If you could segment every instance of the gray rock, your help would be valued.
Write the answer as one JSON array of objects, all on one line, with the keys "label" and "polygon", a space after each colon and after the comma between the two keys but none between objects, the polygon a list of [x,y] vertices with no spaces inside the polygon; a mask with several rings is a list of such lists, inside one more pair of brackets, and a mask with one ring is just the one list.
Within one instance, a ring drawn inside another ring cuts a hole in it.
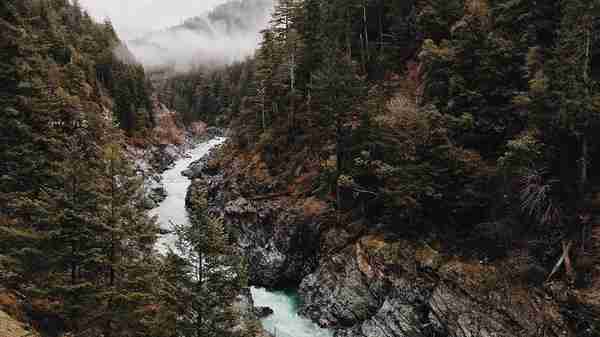
[{"label": "gray rock", "polygon": [[451,336],[464,337],[496,337],[521,336],[521,329],[517,323],[508,316],[496,310],[492,307],[488,307],[486,302],[479,302],[464,292],[457,290],[449,284],[441,283],[435,290],[429,302],[430,311],[429,318],[439,332],[449,332]]},{"label": "gray rock", "polygon": [[310,218],[305,217],[301,210],[291,207],[283,200],[268,200],[252,201],[240,195],[237,180],[224,180],[222,174],[203,171],[194,181],[191,188],[206,188],[208,193],[208,212],[223,217],[226,226],[234,232],[237,240],[237,245],[248,261],[248,271],[250,284],[270,288],[284,287],[293,284],[298,284],[304,276],[312,272],[316,268],[319,245],[319,223]]},{"label": "gray rock", "polygon": [[200,176],[202,172],[203,167],[204,167],[205,160],[204,158],[190,164],[189,168],[186,170],[182,171],[182,175],[191,179],[193,179]]},{"label": "gray rock", "polygon": [[255,307],[254,309],[255,313],[259,319],[262,319],[267,317],[273,314],[274,313],[273,309],[272,309],[268,307]]},{"label": "gray rock", "polygon": [[217,127],[208,127],[206,131],[206,134],[211,138],[219,137],[223,137],[224,136],[226,132],[222,129]]},{"label": "gray rock", "polygon": [[148,210],[154,209],[154,208],[158,207],[157,203],[151,198],[149,196],[145,196],[143,200],[143,207]]},{"label": "gray rock", "polygon": [[153,187],[151,190],[152,193],[159,198],[163,200],[167,197],[167,193],[165,188],[164,185],[161,184],[160,186]]},{"label": "gray rock", "polygon": [[421,322],[421,311],[414,305],[410,304],[406,304],[400,299],[395,298],[391,299],[387,298],[375,316],[362,324],[361,331],[363,336],[368,337],[386,337],[390,336],[409,337],[424,336]]},{"label": "gray rock", "polygon": [[316,321],[321,325],[327,327],[351,327],[370,318],[381,305],[379,298],[382,293],[383,288],[381,284],[368,282],[363,274],[359,269],[357,261],[353,256],[354,248],[350,246],[326,261],[321,260],[321,265],[315,273],[308,276],[301,283],[299,293],[304,303],[300,312]]},{"label": "gray rock", "polygon": [[145,188],[147,194],[147,198],[151,199],[154,203],[158,204],[165,200],[167,197],[167,192],[163,184],[155,182],[151,184],[148,188]]},{"label": "gray rock", "polygon": [[545,310],[554,321],[547,336],[565,336],[561,333],[568,330],[552,302],[534,294],[529,294],[530,303],[514,304],[501,289],[496,289],[493,280],[497,271],[492,268],[474,268],[466,262],[451,262],[441,253],[426,245],[392,236],[386,224],[367,227],[356,222],[340,228],[330,228],[322,234],[319,220],[306,215],[286,199],[249,200],[243,196],[272,192],[271,187],[257,186],[240,176],[224,177],[224,172],[200,170],[191,188],[208,188],[208,213],[223,217],[226,225],[235,235],[238,248],[247,257],[250,284],[269,288],[300,283],[299,294],[302,301],[300,312],[322,326],[335,329],[335,337],[421,337],[450,335],[457,337],[510,337],[533,336],[538,328],[547,324],[541,316]]},{"label": "gray rock", "polygon": [[246,214],[251,213],[253,214],[257,212],[256,208],[246,199],[242,197],[240,197],[235,200],[228,202],[225,208],[225,212],[230,215],[242,215]]}]

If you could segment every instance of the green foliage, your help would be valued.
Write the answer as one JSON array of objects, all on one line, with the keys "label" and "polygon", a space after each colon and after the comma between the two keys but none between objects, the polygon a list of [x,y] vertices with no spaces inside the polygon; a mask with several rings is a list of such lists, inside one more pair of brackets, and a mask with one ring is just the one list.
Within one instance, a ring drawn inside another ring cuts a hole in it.
[{"label": "green foliage", "polygon": [[536,136],[534,132],[523,133],[518,139],[510,140],[507,144],[507,151],[498,159],[498,166],[506,172],[513,174],[517,174],[521,173],[525,170],[534,169],[543,158],[543,146]]},{"label": "green foliage", "polygon": [[464,1],[460,0],[428,0],[420,2],[419,11],[417,18],[417,23],[419,30],[425,38],[438,42],[450,38],[452,27],[464,16]]},{"label": "green foliage", "polygon": [[177,332],[179,336],[199,337],[204,336],[229,336],[233,334],[232,329],[239,319],[233,311],[233,304],[243,287],[247,286],[243,260],[230,244],[229,237],[222,220],[207,214],[206,190],[200,189],[191,194],[189,206],[191,212],[190,225],[181,226],[177,228],[178,240],[176,244],[179,258],[172,256],[173,267],[180,273],[175,276],[176,291],[178,302]]},{"label": "green foliage", "polygon": [[150,75],[156,78],[155,82],[159,89],[161,102],[165,103],[167,107],[180,113],[185,123],[189,124],[195,121],[203,121],[213,125],[218,125],[217,121],[221,120],[225,115],[240,109],[240,101],[231,102],[232,92],[245,89],[235,86],[228,78],[237,75],[229,73],[239,71],[238,65],[232,65],[231,67],[218,70],[207,69],[200,67],[185,73],[175,74],[164,79],[160,71]]},{"label": "green foliage", "polygon": [[[384,202],[384,218],[391,222],[395,219],[402,219],[413,225],[429,221],[448,220],[452,222],[458,221],[463,212],[484,209],[489,201],[482,189],[492,173],[484,170],[485,165],[476,153],[464,150],[451,143],[447,119],[433,108],[417,108],[406,99],[396,98],[389,105],[384,113],[374,116],[372,127],[372,137],[365,143],[362,151],[355,156],[352,174],[354,178],[353,188],[358,192],[369,189]],[[359,185],[364,187],[356,189]]]},{"label": "green foliage", "polygon": [[[148,99],[143,70],[139,65],[129,65],[117,60],[112,51],[119,43],[110,23],[97,24],[75,3],[57,0],[28,0],[24,1],[5,1],[0,4],[1,45],[0,76],[0,181],[0,269],[10,271],[2,276],[3,285],[22,293],[33,303],[52,303],[51,309],[32,307],[33,312],[51,310],[60,326],[78,336],[117,336],[132,336],[151,329],[144,320],[154,314],[144,310],[156,300],[151,276],[155,273],[153,247],[158,228],[147,216],[139,200],[140,182],[123,152],[125,135],[115,127],[106,112],[115,107],[117,115],[126,116],[146,104]],[[140,130],[149,124],[129,125],[128,132]],[[133,109],[124,112],[124,99],[133,103]],[[51,335],[62,331],[45,331]]]},{"label": "green foliage", "polygon": [[505,141],[524,129],[526,120],[521,112],[513,106],[513,98],[516,91],[525,90],[526,84],[522,68],[523,54],[515,42],[491,31],[485,20],[473,15],[466,17],[454,26],[449,40],[442,40],[439,45],[431,40],[425,41],[420,57],[425,69],[424,76],[425,81],[424,92],[425,102],[433,103],[443,113],[458,116],[468,114],[472,116],[474,124],[471,130],[457,130],[458,141],[465,146],[479,150],[485,156],[498,156],[497,150]]}]

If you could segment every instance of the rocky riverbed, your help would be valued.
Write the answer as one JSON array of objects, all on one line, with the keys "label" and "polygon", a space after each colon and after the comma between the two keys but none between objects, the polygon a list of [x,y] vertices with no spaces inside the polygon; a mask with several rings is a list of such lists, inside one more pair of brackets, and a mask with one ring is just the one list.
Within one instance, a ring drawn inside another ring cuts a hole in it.
[{"label": "rocky riverbed", "polygon": [[163,173],[168,170],[174,167],[175,163],[182,159],[189,159],[191,155],[190,152],[199,145],[217,137],[223,137],[225,132],[222,128],[208,127],[200,134],[196,134],[186,133],[183,142],[179,144],[149,145],[145,148],[141,148],[131,145],[127,145],[125,153],[131,162],[134,163],[134,168],[139,176],[143,178],[143,185],[144,205],[148,210],[156,208],[159,204],[167,198],[167,192],[163,181]]}]

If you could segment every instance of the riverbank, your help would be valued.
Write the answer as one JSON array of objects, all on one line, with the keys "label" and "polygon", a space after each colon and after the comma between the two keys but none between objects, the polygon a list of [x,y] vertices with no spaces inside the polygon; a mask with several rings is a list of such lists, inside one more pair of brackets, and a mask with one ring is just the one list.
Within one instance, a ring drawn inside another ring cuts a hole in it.
[{"label": "riverbank", "polygon": [[[186,201],[189,187],[192,181],[182,173],[188,169],[193,162],[196,167],[210,160],[210,153],[227,139],[217,136],[223,133],[219,133],[213,137],[198,144],[177,161],[167,170],[162,175],[162,181],[164,185],[167,197],[154,209],[149,213],[156,217],[163,233],[156,244],[156,248],[161,255],[165,255],[171,251],[177,252],[175,245],[176,236],[172,232],[174,224],[188,224]],[[258,324],[258,314],[249,288],[244,288],[239,293],[233,304],[237,313],[236,322],[232,329],[237,332],[252,331],[256,332],[258,337],[272,337],[263,329],[253,330]]]},{"label": "riverbank", "polygon": [[223,137],[225,132],[224,130],[212,127],[208,127],[201,130],[189,131],[181,131],[183,135],[182,140],[177,143],[155,144],[147,144],[143,147],[136,146],[132,144],[126,144],[125,149],[125,154],[129,161],[133,163],[136,172],[143,180],[144,207],[149,210],[156,208],[158,204],[167,198],[167,192],[162,181],[162,176],[164,172],[170,169],[174,166],[176,161],[190,157],[190,152],[197,146],[217,137]]},{"label": "riverbank", "polygon": [[196,162],[209,154],[211,150],[225,141],[225,138],[218,137],[214,138],[198,143],[172,164],[170,168],[163,172],[160,177],[161,186],[164,191],[165,198],[159,202],[158,206],[150,211],[150,216],[156,216],[159,224],[161,228],[162,234],[157,245],[158,249],[161,253],[165,253],[169,248],[174,249],[174,244],[173,225],[187,224],[186,196],[191,183],[190,179],[181,173],[188,169],[191,163]]}]

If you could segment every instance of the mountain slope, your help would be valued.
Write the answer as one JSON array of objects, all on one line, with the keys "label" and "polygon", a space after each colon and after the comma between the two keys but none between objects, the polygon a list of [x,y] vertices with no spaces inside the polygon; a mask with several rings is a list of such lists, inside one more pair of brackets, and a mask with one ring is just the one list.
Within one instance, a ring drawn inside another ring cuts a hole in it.
[{"label": "mountain slope", "polygon": [[[151,253],[158,228],[146,214],[142,203],[141,182],[124,151],[129,136],[145,140],[154,122],[143,68],[135,62],[124,62],[112,53],[120,42],[110,22],[96,23],[77,5],[65,0],[10,0],[0,2],[0,196],[0,287],[10,293],[19,293],[27,319],[42,328],[40,332],[54,337],[68,331],[77,336],[107,336],[111,330],[121,331],[119,336],[127,336],[156,329],[157,283],[158,265]],[[0,335],[5,337],[5,333],[0,322]]]}]

